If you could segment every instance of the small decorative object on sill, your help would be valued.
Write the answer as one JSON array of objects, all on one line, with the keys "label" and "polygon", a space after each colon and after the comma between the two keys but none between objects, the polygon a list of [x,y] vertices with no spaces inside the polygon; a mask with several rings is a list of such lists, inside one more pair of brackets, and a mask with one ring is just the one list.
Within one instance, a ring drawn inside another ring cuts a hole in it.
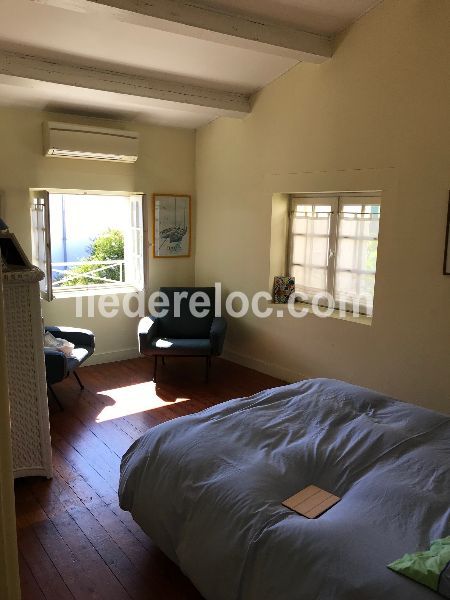
[{"label": "small decorative object on sill", "polygon": [[273,295],[273,299],[274,303],[287,304],[290,296],[295,290],[295,278],[290,276],[275,276],[274,279]]}]

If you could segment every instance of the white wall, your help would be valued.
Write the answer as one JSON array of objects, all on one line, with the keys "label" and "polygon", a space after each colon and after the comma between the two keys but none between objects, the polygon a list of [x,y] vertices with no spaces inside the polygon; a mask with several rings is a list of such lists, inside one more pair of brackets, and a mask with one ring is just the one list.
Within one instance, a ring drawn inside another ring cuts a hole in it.
[{"label": "white wall", "polygon": [[[149,226],[151,232],[151,194],[160,192],[194,194],[195,133],[190,130],[87,119],[67,115],[51,114],[28,110],[0,109],[0,187],[3,197],[3,216],[11,230],[17,235],[27,254],[31,256],[31,241],[29,199],[29,188],[47,188],[102,190],[143,192],[149,196]],[[120,127],[140,131],[140,157],[134,165],[94,161],[47,158],[43,157],[41,127],[44,120],[84,122],[101,126]],[[70,325],[89,328],[95,331],[97,339],[96,361],[120,359],[137,353],[136,321],[120,315],[113,320],[100,317],[75,319],[75,299],[56,299],[50,303],[42,302],[45,323]],[[188,285],[194,282],[194,258],[156,259],[149,259],[149,284],[152,291],[163,285]]]},{"label": "white wall", "polygon": [[450,92],[450,53],[448,41],[450,2],[443,0],[385,0],[340,37],[334,57],[322,65],[301,64],[256,95],[252,112],[245,120],[219,119],[197,132],[197,228],[196,283],[203,285],[222,280],[225,292],[240,289],[250,294],[269,287],[272,195],[276,193],[381,189],[383,193],[374,318],[371,326],[309,315],[300,321],[291,317],[262,319],[251,317],[231,320],[226,350],[232,359],[292,380],[304,375],[335,377],[378,389],[403,399],[441,410],[450,410],[450,277],[442,276],[445,224],[450,183],[450,135],[449,120]]}]

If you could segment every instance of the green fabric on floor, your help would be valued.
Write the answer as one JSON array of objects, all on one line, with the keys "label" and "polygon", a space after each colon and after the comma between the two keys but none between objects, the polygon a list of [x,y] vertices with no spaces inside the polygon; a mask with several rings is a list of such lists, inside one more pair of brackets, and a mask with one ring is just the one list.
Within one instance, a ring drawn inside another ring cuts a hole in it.
[{"label": "green fabric on floor", "polygon": [[401,558],[389,564],[388,568],[404,575],[438,592],[439,579],[440,575],[450,560],[450,536],[436,540],[432,542],[429,550],[410,554],[406,554]]}]

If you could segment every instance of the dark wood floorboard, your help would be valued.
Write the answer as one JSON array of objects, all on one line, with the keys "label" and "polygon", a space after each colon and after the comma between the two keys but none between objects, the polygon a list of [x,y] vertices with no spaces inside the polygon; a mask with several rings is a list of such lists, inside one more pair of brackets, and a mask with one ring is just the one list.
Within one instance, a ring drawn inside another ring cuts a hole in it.
[{"label": "dark wood floorboard", "polygon": [[247,396],[282,383],[278,380],[219,358],[214,363],[209,384],[204,383],[203,361],[192,359],[170,359],[158,369],[159,382],[156,386],[152,383],[152,361],[145,358],[131,360],[82,368],[79,372],[86,389],[81,392],[75,380],[70,378],[54,387],[65,409],[61,412],[56,405],[50,403],[54,475],[53,479],[27,478],[16,481],[16,507],[22,593],[23,600],[201,600],[200,594],[175,565],[163,555],[126,512],[119,508],[117,495],[120,459],[131,444],[149,428],[169,419],[195,412],[229,399]]}]

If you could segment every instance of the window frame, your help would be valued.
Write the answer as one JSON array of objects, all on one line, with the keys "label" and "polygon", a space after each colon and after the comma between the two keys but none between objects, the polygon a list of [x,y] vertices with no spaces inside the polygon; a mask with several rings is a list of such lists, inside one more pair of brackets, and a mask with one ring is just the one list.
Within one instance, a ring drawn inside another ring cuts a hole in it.
[{"label": "window frame", "polygon": [[[47,188],[47,189],[30,189],[31,211],[31,227],[33,255],[32,262],[44,272],[44,278],[41,282],[41,298],[50,301],[56,298],[89,296],[90,295],[105,295],[116,293],[147,290],[148,264],[148,221],[147,198],[146,194],[138,192],[118,191],[61,189]],[[130,203],[130,230],[136,228],[133,219],[133,211],[135,211],[135,199],[139,198],[142,213],[140,218],[142,238],[141,243],[142,247],[137,255],[142,265],[142,275],[136,283],[129,283],[123,282],[77,286],[68,286],[56,288],[52,284],[51,233],[51,219],[50,194],[76,195],[117,196],[129,197]],[[42,228],[41,241],[35,233],[36,227]],[[39,218],[39,213],[35,208],[42,205],[43,217]],[[45,252],[41,249],[43,239],[44,240]]]},{"label": "window frame", "polygon": [[[342,305],[347,312],[354,312],[354,307],[353,303],[340,300],[336,300],[335,291],[339,237],[339,224],[342,205],[364,205],[376,205],[380,207],[381,215],[382,194],[381,190],[370,191],[298,193],[289,194],[289,213],[288,236],[286,259],[286,270],[291,276],[293,265],[303,266],[293,262],[294,238],[296,234],[293,231],[294,216],[298,205],[318,206],[327,204],[331,206],[330,228],[328,238],[327,288],[322,293],[330,295],[339,309]],[[360,304],[358,314],[372,316],[373,307]],[[306,298],[305,302],[312,303],[313,294],[301,291]],[[328,307],[328,301],[325,297],[319,301],[319,306]],[[374,201],[361,202],[364,197]],[[352,273],[357,271],[347,270]]]}]

